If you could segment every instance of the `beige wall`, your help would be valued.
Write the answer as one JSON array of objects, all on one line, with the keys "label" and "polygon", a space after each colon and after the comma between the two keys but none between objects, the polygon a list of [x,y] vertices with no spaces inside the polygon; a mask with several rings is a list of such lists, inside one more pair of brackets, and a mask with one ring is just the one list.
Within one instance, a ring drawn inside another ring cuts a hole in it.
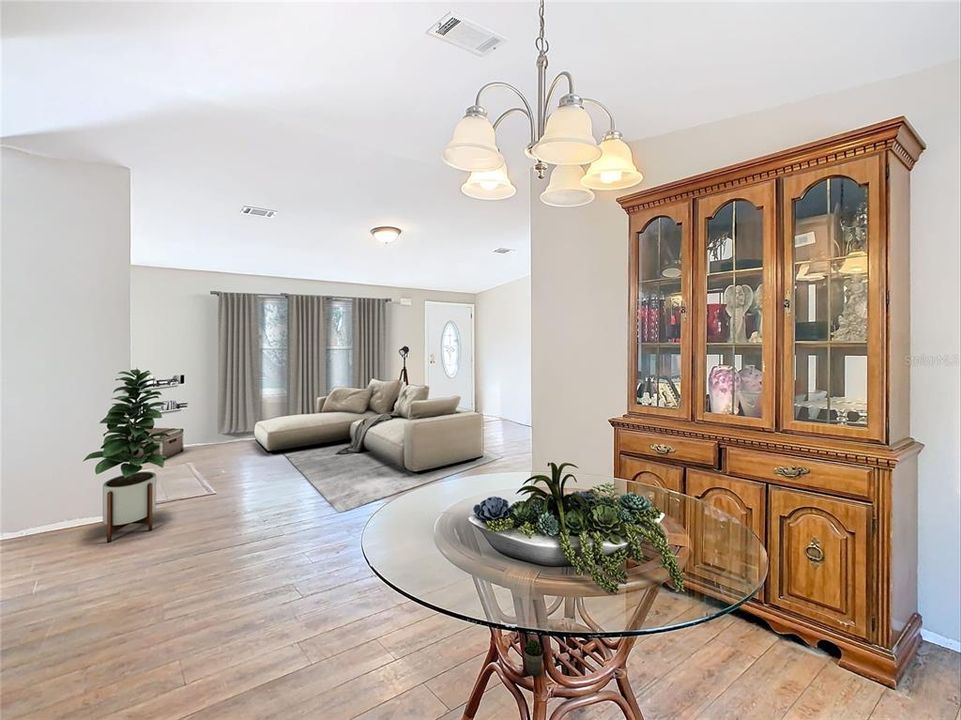
[{"label": "beige wall", "polygon": [[[130,270],[131,313],[130,318],[131,360],[135,366],[148,369],[160,376],[182,373],[186,375],[186,385],[164,392],[164,398],[189,402],[187,410],[167,416],[164,422],[185,429],[185,443],[217,442],[229,438],[217,432],[217,298],[209,294],[211,290],[258,293],[295,293],[357,297],[388,297],[399,302],[388,305],[389,347],[410,346],[408,368],[411,384],[421,384],[424,378],[424,300],[474,302],[474,295],[467,294],[256,276],[132,266]],[[391,351],[388,365],[391,378],[400,375],[401,358]],[[411,298],[411,306],[399,305],[400,298]]]},{"label": "beige wall", "polygon": [[529,276],[479,293],[476,300],[476,368],[478,409],[485,414],[511,420],[527,425],[531,424],[531,284]]},{"label": "beige wall", "polygon": [[[961,63],[956,62],[919,73],[633,143],[634,154],[646,175],[645,188],[897,116],[906,115],[929,146],[912,173],[912,360],[912,434],[927,445],[920,458],[920,546],[919,589],[926,630],[957,641],[961,636],[958,596],[961,591],[961,541],[959,537],[961,401],[959,310],[959,237],[961,233],[959,210],[961,153],[959,147]],[[533,441],[535,466],[550,460],[574,460],[586,471],[612,472],[612,432],[606,420],[626,410],[627,294],[627,222],[612,193],[602,193],[592,205],[577,209],[555,209],[532,202]],[[535,180],[533,198],[543,188]]]},{"label": "beige wall", "polygon": [[129,171],[122,167],[43,158],[4,147],[2,151],[2,308],[2,459],[0,532],[7,536],[28,529],[102,516],[100,485],[106,477],[94,475],[94,462],[82,462],[87,454],[99,448],[103,429],[99,422],[109,406],[117,372],[129,367],[130,340],[129,333]]}]

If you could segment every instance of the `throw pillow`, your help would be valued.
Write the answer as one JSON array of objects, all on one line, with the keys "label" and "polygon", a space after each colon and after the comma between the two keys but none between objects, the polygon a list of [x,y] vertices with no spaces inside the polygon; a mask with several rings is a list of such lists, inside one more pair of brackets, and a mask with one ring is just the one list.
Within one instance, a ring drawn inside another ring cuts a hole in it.
[{"label": "throw pillow", "polygon": [[321,412],[345,412],[361,414],[367,410],[371,394],[370,388],[333,388],[328,395]]},{"label": "throw pillow", "polygon": [[387,381],[372,379],[369,384],[368,388],[371,392],[369,403],[370,410],[379,414],[391,413],[398,398],[401,388],[401,383],[399,380]]},{"label": "throw pillow", "polygon": [[429,393],[429,386],[420,386],[406,385],[401,390],[394,408],[394,416],[409,418],[410,404],[416,400],[426,400]]},{"label": "throw pillow", "polygon": [[452,396],[447,397],[413,401],[410,405],[408,419],[426,418],[452,414],[456,412],[460,400],[460,396]]}]

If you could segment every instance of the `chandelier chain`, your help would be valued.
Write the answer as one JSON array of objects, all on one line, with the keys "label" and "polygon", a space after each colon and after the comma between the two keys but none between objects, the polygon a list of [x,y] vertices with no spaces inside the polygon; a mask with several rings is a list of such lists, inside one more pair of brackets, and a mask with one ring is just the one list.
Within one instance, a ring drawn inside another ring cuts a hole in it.
[{"label": "chandelier chain", "polygon": [[539,5],[539,33],[534,45],[538,51],[543,54],[547,53],[549,49],[549,43],[545,37],[545,0],[540,0]]}]

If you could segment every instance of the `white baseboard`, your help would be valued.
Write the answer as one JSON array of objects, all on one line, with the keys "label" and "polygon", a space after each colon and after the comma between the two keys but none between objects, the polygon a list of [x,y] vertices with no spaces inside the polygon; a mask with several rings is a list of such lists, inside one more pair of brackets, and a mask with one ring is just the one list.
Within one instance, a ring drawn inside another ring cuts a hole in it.
[{"label": "white baseboard", "polygon": [[184,445],[185,449],[191,447],[199,447],[240,442],[247,442],[255,439],[253,433],[242,437],[225,439],[206,442],[189,443]]},{"label": "white baseboard", "polygon": [[65,521],[7,533],[0,534],[0,540],[4,540],[31,535],[43,533],[97,523],[102,523],[103,519],[101,516],[96,516]]},{"label": "white baseboard", "polygon": [[961,642],[938,634],[922,628],[921,633],[922,638],[926,641],[957,652],[961,653]]}]

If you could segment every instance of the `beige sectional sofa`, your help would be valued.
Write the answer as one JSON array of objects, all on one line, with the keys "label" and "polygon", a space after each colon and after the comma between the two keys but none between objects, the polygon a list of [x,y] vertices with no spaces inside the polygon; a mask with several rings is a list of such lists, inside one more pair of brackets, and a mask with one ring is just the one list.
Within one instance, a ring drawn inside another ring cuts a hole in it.
[{"label": "beige sectional sofa", "polygon": [[[457,398],[438,398],[410,401],[404,411],[410,417],[395,417],[369,428],[364,441],[364,448],[379,459],[414,472],[418,472],[474,459],[484,455],[482,415],[474,412],[456,412]],[[314,413],[278,417],[258,422],[254,430],[255,438],[266,451],[275,452],[352,440],[364,418],[380,414],[368,408],[361,412],[323,411],[328,396],[317,398]]]}]

